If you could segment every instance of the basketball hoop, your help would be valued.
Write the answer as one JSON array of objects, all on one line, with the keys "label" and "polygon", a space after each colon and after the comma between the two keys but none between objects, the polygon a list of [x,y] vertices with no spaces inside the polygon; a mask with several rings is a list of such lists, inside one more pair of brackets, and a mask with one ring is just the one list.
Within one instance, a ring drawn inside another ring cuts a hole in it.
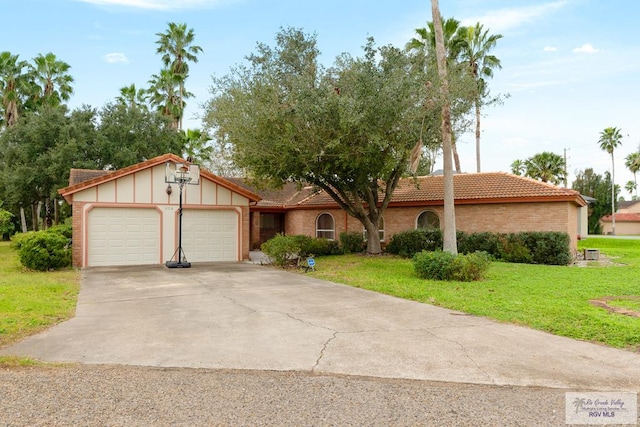
[{"label": "basketball hoop", "polygon": [[182,246],[182,193],[184,185],[198,185],[200,180],[200,170],[199,165],[185,163],[171,162],[167,162],[165,168],[165,182],[168,184],[177,184],[179,188],[179,233],[178,246],[171,259],[165,263],[166,267],[171,268],[190,268],[191,264],[186,259]]}]

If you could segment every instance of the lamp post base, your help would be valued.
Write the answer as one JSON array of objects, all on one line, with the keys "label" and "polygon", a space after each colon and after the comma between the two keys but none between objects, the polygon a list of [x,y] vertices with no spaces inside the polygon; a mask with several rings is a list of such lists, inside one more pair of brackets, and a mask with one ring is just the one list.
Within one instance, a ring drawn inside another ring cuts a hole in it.
[{"label": "lamp post base", "polygon": [[191,263],[186,261],[167,261],[164,265],[168,268],[189,268],[191,267]]}]

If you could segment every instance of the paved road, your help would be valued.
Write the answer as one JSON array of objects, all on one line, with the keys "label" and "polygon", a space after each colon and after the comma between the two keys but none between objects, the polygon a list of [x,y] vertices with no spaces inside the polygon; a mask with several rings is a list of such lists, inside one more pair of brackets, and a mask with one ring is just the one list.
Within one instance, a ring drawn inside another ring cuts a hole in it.
[{"label": "paved road", "polygon": [[0,354],[26,355],[48,361],[57,361],[161,367],[264,370],[354,375],[373,377],[498,385],[556,387],[576,389],[640,391],[640,354],[573,340],[477,317],[278,270],[245,263],[196,264],[190,269],[167,269],[162,266],[84,269],[76,317],[13,346],[0,350]]},{"label": "paved road", "polygon": [[237,371],[180,368],[157,368],[122,366],[81,365],[59,368],[0,370],[0,426],[219,426],[453,426],[565,426],[565,390],[533,387],[496,386],[314,374],[309,372]]}]

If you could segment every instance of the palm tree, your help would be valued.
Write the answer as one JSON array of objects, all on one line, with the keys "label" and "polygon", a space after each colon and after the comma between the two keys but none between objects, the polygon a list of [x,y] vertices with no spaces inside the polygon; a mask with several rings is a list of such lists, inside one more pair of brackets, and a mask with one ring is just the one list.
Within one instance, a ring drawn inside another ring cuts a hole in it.
[{"label": "palm tree", "polygon": [[26,61],[20,61],[18,55],[12,55],[9,51],[0,53],[0,95],[3,109],[2,122],[8,127],[13,125],[17,122],[22,105],[22,101],[27,87],[27,76],[23,71],[28,65]]},{"label": "palm tree", "polygon": [[[169,23],[167,32],[155,34],[160,37],[156,43],[158,44],[157,53],[162,54],[162,60],[166,69],[177,76],[178,86],[178,107],[184,111],[184,100],[186,93],[184,86],[184,82],[188,76],[189,69],[188,64],[189,61],[194,63],[198,61],[197,54],[203,51],[201,47],[193,44],[195,36],[193,29],[188,29],[186,24]],[[179,115],[179,128],[182,129],[182,110]]]},{"label": "palm tree", "polygon": [[158,74],[154,74],[149,81],[150,87],[148,90],[149,100],[152,106],[155,106],[160,113],[165,116],[171,118],[172,122],[172,127],[176,129],[180,129],[185,104],[184,99],[193,95],[189,92],[183,91],[181,100],[180,94],[176,91],[182,84],[184,80],[181,75],[173,73],[168,69],[164,69]]},{"label": "palm tree", "polygon": [[524,161],[517,159],[512,162],[511,166],[511,170],[514,175],[518,175],[519,176],[523,175],[526,169],[526,166]]},{"label": "palm tree", "polygon": [[629,194],[633,196],[634,190],[637,190],[637,184],[633,181],[629,180],[625,185],[625,189]]},{"label": "palm tree", "polygon": [[460,54],[461,58],[467,62],[470,70],[477,84],[474,102],[476,119],[475,139],[476,137],[476,155],[477,173],[481,172],[480,149],[480,111],[483,99],[487,97],[489,92],[486,83],[485,79],[493,77],[493,70],[502,68],[500,61],[497,57],[488,53],[496,46],[497,41],[504,36],[499,34],[489,35],[489,29],[485,30],[482,24],[478,23],[474,26],[463,29],[464,35],[464,41]]},{"label": "palm tree", "polygon": [[30,69],[31,76],[35,84],[35,92],[33,95],[37,105],[44,105],[55,106],[60,105],[63,100],[68,101],[73,91],[71,85],[74,80],[72,76],[68,74],[70,65],[65,62],[58,60],[52,52],[45,55],[39,54],[33,61],[33,65],[30,65]]},{"label": "palm tree", "polygon": [[565,176],[565,165],[564,158],[557,154],[550,152],[541,152],[524,161],[525,171],[525,175],[531,178],[540,180],[543,182],[549,182],[557,185],[563,181]]},{"label": "palm tree", "polygon": [[117,102],[130,108],[138,108],[145,105],[148,97],[148,92],[145,88],[137,89],[134,83],[130,85],[122,87],[120,90],[120,95],[116,99]]},{"label": "palm tree", "polygon": [[635,186],[635,194],[637,198],[637,174],[640,170],[640,150],[639,152],[635,152],[628,155],[625,159],[625,166],[633,173]]},{"label": "palm tree", "polygon": [[445,51],[444,37],[438,0],[431,0],[436,55],[438,72],[440,79],[440,92],[443,100],[441,117],[442,123],[441,127],[442,131],[443,148],[444,182],[444,219],[443,242],[443,251],[448,252],[453,254],[457,254],[456,230],[455,215],[454,194],[452,159],[452,134],[447,67],[447,57]]},{"label": "palm tree", "polygon": [[612,163],[611,178],[611,193],[612,229],[612,234],[615,235],[615,178],[614,155],[614,149],[621,145],[622,133],[617,127],[606,127],[600,134],[599,144],[601,149],[610,154]]},{"label": "palm tree", "polygon": [[[462,37],[466,28],[460,26],[460,22],[453,18],[449,18],[443,21],[440,15],[440,21],[442,25],[444,53],[449,69],[453,69],[457,66],[459,57],[465,41]],[[417,28],[415,31],[419,38],[412,38],[406,45],[406,50],[423,51],[425,55],[435,57],[436,49],[436,40],[433,22],[428,22],[427,27],[421,28]],[[452,134],[451,145],[456,171],[461,173],[461,167],[454,134]]]}]

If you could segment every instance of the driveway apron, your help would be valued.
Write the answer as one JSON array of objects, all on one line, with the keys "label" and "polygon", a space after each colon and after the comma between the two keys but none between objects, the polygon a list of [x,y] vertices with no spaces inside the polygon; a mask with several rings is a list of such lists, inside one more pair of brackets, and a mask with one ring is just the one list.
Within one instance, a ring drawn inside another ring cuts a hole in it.
[{"label": "driveway apron", "polygon": [[578,389],[640,391],[640,354],[556,336],[530,329],[506,324],[453,311],[316,279],[311,277],[247,263],[194,264],[191,269],[170,269],[160,266],[83,269],[76,317],[10,347],[0,349],[0,355],[28,356],[46,361],[172,367],[309,371],[320,374],[339,374],[504,385],[560,387]]}]

